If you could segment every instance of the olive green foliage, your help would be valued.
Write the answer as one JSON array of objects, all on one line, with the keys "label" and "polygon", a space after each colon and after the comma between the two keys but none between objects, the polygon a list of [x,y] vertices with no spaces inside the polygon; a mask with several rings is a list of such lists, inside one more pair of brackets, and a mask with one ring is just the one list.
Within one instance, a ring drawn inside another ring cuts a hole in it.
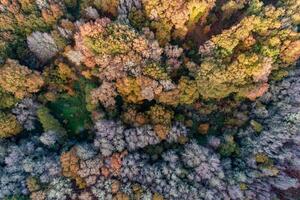
[{"label": "olive green foliage", "polygon": [[130,21],[131,25],[135,28],[139,30],[140,29],[143,27],[148,27],[150,26],[149,19],[148,21],[145,15],[141,10],[136,10],[138,9],[133,8],[130,12],[128,16],[128,18]]},{"label": "olive green foliage", "polygon": [[143,75],[144,75],[156,80],[166,80],[170,79],[164,67],[159,65],[160,64],[154,63],[152,63],[143,68]]},{"label": "olive green foliage", "polygon": [[225,142],[221,144],[221,146],[219,148],[219,152],[222,156],[226,157],[239,154],[239,147],[237,143],[235,142],[233,137],[231,136],[227,136],[229,137],[225,138]]},{"label": "olive green foliage", "polygon": [[254,130],[255,131],[258,133],[259,133],[263,130],[263,126],[258,122],[254,120],[251,120],[250,123],[252,127]]},{"label": "olive green foliage", "polygon": [[0,86],[0,109],[5,109],[10,108],[15,105],[18,101],[12,94],[6,93]]},{"label": "olive green foliage", "polygon": [[65,131],[62,127],[59,121],[50,114],[50,110],[47,107],[43,106],[38,109],[37,114],[38,118],[42,125],[45,132],[48,131],[52,131],[63,134],[65,133]]},{"label": "olive green foliage", "polygon": [[197,87],[196,82],[192,80],[190,80],[186,77],[182,77],[179,82],[179,87],[178,85],[180,92],[180,103],[183,104],[191,104],[196,101],[199,97],[199,93]]}]

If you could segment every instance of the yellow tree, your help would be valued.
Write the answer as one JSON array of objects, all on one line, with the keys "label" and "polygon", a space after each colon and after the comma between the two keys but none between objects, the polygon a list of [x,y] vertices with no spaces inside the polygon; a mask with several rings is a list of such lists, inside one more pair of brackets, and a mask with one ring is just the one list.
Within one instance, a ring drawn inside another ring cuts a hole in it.
[{"label": "yellow tree", "polygon": [[5,64],[1,67],[0,68],[0,86],[7,92],[14,94],[16,98],[21,99],[25,97],[30,95],[30,94],[38,92],[40,90],[44,83],[43,79],[40,74],[40,73],[31,70],[25,66],[20,65],[18,62],[19,61],[8,59]]}]

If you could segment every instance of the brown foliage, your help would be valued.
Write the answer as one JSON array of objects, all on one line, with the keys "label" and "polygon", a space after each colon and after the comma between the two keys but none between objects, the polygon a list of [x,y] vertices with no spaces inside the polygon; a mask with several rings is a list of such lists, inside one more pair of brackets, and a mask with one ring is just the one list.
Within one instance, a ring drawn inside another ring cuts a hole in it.
[{"label": "brown foliage", "polygon": [[72,148],[69,152],[65,152],[62,154],[60,159],[62,167],[63,172],[62,172],[65,177],[67,177],[71,178],[75,180],[78,187],[81,189],[85,188],[86,184],[84,180],[79,176],[78,172],[80,168],[79,161],[79,159],[76,154],[76,148]]}]

